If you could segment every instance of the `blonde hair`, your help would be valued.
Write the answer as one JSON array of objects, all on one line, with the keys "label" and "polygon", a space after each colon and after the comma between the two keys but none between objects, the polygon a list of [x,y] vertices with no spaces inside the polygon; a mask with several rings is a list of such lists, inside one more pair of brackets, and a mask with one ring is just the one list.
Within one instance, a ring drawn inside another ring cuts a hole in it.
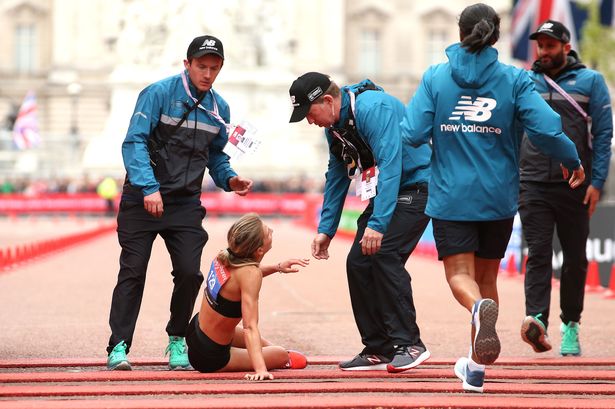
[{"label": "blonde hair", "polygon": [[259,262],[254,259],[254,254],[264,243],[264,225],[257,213],[248,213],[242,217],[232,225],[227,234],[228,248],[219,252],[217,258],[220,263],[226,267],[230,267],[234,268],[252,265],[259,265]]}]

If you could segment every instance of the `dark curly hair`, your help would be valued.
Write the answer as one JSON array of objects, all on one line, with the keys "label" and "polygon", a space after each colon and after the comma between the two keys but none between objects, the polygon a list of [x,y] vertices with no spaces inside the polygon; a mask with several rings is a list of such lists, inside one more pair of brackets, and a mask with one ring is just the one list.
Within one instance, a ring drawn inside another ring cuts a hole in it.
[{"label": "dark curly hair", "polygon": [[479,3],[466,7],[460,15],[458,26],[459,26],[462,46],[472,53],[477,53],[486,47],[494,44],[499,40],[500,18],[492,7],[482,3]]}]

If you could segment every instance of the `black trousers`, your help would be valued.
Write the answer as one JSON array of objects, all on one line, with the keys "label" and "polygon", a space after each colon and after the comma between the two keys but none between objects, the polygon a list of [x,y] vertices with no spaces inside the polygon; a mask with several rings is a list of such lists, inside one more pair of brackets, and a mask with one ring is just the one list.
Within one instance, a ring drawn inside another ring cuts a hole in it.
[{"label": "black trousers", "polygon": [[560,297],[561,319],[566,324],[571,321],[579,322],[584,305],[584,292],[587,270],[586,244],[589,233],[589,221],[588,206],[583,204],[587,185],[572,190],[566,183],[549,183],[523,182],[520,189],[519,211],[524,235],[528,245],[528,255],[525,279],[526,315],[542,314],[543,321],[547,326],[550,313],[552,269],[553,235],[555,227],[562,248],[563,262],[561,270]]},{"label": "black trousers", "polygon": [[360,241],[373,211],[373,200],[357,220],[357,233],[347,258],[347,273],[351,302],[355,320],[360,333],[365,353],[389,356],[393,353],[394,345],[423,345],[416,321],[416,313],[413,301],[410,275],[405,268],[405,263],[416,246],[429,221],[429,217],[424,214],[427,198],[426,187],[402,193],[398,198],[397,205],[388,228],[383,237],[381,249],[375,255],[367,256],[362,254]]},{"label": "black trousers", "polygon": [[199,203],[173,204],[165,204],[162,218],[155,218],[145,211],[142,203],[122,202],[120,205],[118,216],[118,239],[121,247],[120,266],[117,283],[113,292],[109,321],[111,332],[107,352],[111,351],[116,344],[123,340],[130,349],[143,295],[147,268],[154,240],[159,235],[163,238],[172,262],[172,273],[174,286],[170,304],[170,317],[165,331],[171,336],[185,336],[186,331],[203,278],[200,268],[202,251],[209,236],[201,225],[206,211]]}]

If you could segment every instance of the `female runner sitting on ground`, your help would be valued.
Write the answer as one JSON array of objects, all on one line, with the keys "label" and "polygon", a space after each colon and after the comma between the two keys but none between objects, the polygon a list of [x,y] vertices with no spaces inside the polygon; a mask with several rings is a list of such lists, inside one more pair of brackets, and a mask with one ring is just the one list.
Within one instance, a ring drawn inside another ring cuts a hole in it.
[{"label": "female runner sitting on ground", "polygon": [[[246,374],[245,378],[249,380],[260,380],[275,379],[268,369],[278,369],[287,368],[300,369],[306,366],[306,357],[296,351],[288,351],[261,338],[258,327],[258,301],[262,278],[276,272],[290,273],[299,271],[294,265],[305,266],[309,263],[309,259],[291,259],[281,262],[274,266],[259,266],[263,256],[272,248],[272,231],[254,212],[245,215],[232,225],[227,235],[228,248],[221,251],[213,262],[205,282],[205,292],[200,310],[193,318],[189,325],[186,338],[189,360],[193,368],[201,372],[218,372],[255,371],[255,374]],[[236,326],[243,320],[243,331]]]}]

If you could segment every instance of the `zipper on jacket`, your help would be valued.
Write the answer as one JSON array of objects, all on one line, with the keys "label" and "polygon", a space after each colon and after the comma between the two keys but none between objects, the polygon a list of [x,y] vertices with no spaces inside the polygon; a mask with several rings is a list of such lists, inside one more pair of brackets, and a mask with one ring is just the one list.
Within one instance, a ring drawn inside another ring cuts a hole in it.
[{"label": "zipper on jacket", "polygon": [[[550,181],[552,180],[551,176],[552,164],[552,160],[551,156],[544,155],[548,157],[548,161],[547,176],[547,180]],[[547,84],[547,88],[549,89],[549,105],[552,110],[555,111],[552,106],[553,100],[552,96],[553,94],[553,88]],[[548,74],[543,74],[546,75]]]}]

